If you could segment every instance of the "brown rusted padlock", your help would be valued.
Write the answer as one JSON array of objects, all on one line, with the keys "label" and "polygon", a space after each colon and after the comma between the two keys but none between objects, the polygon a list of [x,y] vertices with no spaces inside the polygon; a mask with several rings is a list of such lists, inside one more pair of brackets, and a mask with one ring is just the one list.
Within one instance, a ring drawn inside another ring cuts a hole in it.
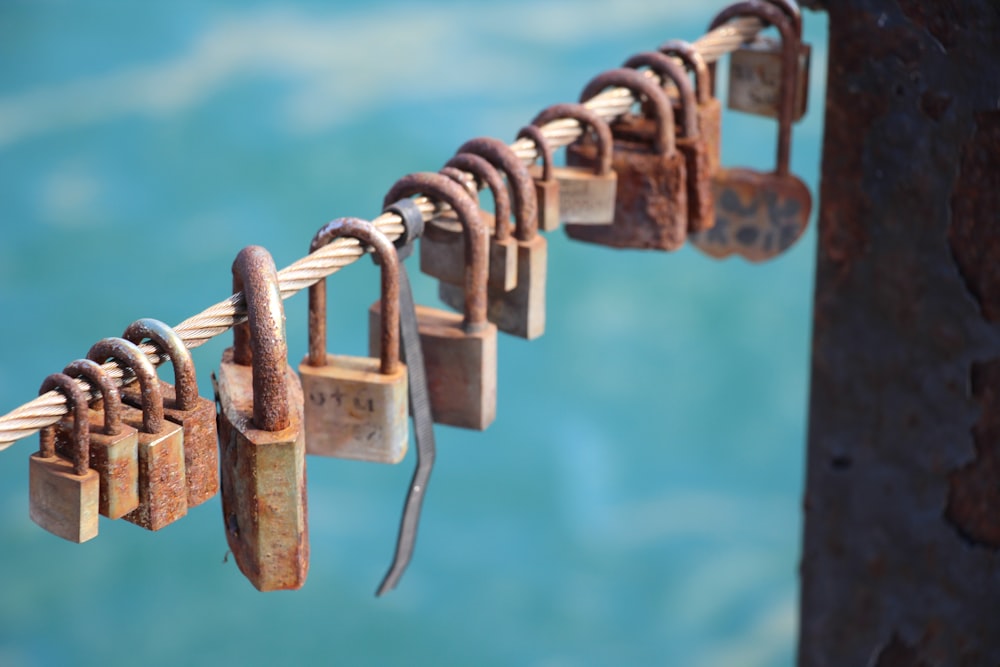
[{"label": "brown rusted padlock", "polygon": [[749,169],[721,169],[716,173],[713,185],[716,213],[716,225],[711,229],[691,236],[692,243],[709,256],[720,258],[736,253],[751,261],[759,262],[775,257],[793,244],[801,235],[807,226],[811,210],[811,195],[806,185],[789,170],[795,79],[796,40],[793,27],[781,11],[771,5],[753,1],[732,5],[719,15],[720,25],[733,17],[754,16],[777,26],[785,47],[781,92],[782,100],[778,132],[776,169],[772,172],[761,172]]},{"label": "brown rusted padlock", "polygon": [[[516,224],[515,235],[517,246],[517,286],[513,290],[505,292],[493,289],[488,292],[487,316],[501,331],[527,339],[537,338],[544,333],[546,310],[545,302],[547,263],[547,241],[537,231],[537,202],[533,182],[527,169],[509,146],[495,138],[481,137],[466,142],[458,151],[479,154],[505,173],[512,194]],[[441,282],[438,293],[444,302],[457,309],[463,301],[463,293],[453,286]]]},{"label": "brown rusted padlock", "polygon": [[[497,327],[487,319],[487,232],[480,222],[476,206],[466,189],[441,174],[425,172],[406,175],[394,184],[383,201],[387,208],[402,198],[422,194],[449,205],[456,211],[464,230],[464,256],[466,264],[464,315],[418,305],[416,309],[419,331],[426,369],[432,414],[435,422],[459,427],[483,430],[494,421],[496,412],[497,348]],[[381,306],[377,301],[369,310],[369,348],[371,356],[379,356],[382,344]]]},{"label": "brown rusted padlock", "polygon": [[314,236],[310,248],[311,253],[339,238],[351,237],[374,249],[381,269],[382,342],[380,358],[361,357],[327,354],[326,331],[327,315],[326,280],[322,279],[309,288],[309,350],[299,367],[305,401],[304,420],[307,453],[312,454],[383,463],[398,463],[406,454],[408,442],[408,425],[407,368],[400,360],[399,327],[399,281],[396,251],[392,243],[369,222],[353,218],[340,218],[327,223]]},{"label": "brown rusted padlock", "polygon": [[[711,174],[720,167],[721,131],[721,102],[715,97],[712,76],[709,67],[700,53],[688,42],[681,40],[670,40],[660,45],[658,50],[666,55],[678,57],[688,70],[694,72],[699,134],[707,145],[708,167]],[[683,113],[683,107],[677,105],[675,117]]]},{"label": "brown rusted padlock", "polygon": [[[100,391],[103,410],[89,410],[89,467],[98,473],[100,480],[99,513],[111,519],[120,518],[138,506],[138,430],[121,421],[121,402],[119,390],[99,364],[91,360],[83,359],[69,363],[62,372],[71,377],[85,379],[91,387]],[[75,446],[72,438],[68,432],[65,437],[57,437],[56,448],[58,453],[65,458],[71,458],[74,454]]]},{"label": "brown rusted padlock", "polygon": [[113,358],[122,369],[129,369],[139,382],[142,400],[142,410],[123,405],[122,421],[138,430],[138,490],[139,502],[136,508],[124,516],[125,520],[152,531],[156,531],[185,516],[188,508],[184,456],[183,431],[181,427],[164,419],[162,392],[154,367],[145,354],[135,344],[120,338],[105,338],[95,344],[86,356],[99,364]]},{"label": "brown rusted padlock", "polygon": [[[581,95],[583,102],[612,86],[624,87],[643,102],[643,108],[651,114],[652,118],[628,116],[611,124],[614,138],[612,165],[618,176],[614,223],[610,225],[565,225],[566,233],[570,238],[620,248],[675,250],[682,246],[687,236],[687,213],[686,170],[684,157],[675,147],[673,113],[668,96],[654,81],[636,70],[621,68],[602,73],[589,82]],[[579,141],[567,147],[566,159],[568,165],[593,167],[596,157],[596,147]]]},{"label": "brown rusted padlock", "polygon": [[668,56],[659,52],[643,52],[630,57],[622,66],[636,69],[647,67],[658,76],[664,86],[672,82],[679,92],[680,110],[680,125],[678,134],[675,140],[677,148],[685,157],[688,210],[688,232],[694,232],[709,228],[714,225],[714,208],[712,194],[712,174],[709,164],[709,147],[699,131],[698,112],[694,89],[684,69]]},{"label": "brown rusted padlock", "polygon": [[309,563],[305,441],[302,426],[303,396],[298,377],[288,365],[283,308],[275,265],[269,253],[260,246],[246,246],[233,262],[233,291],[243,293],[248,320],[234,327],[234,346],[225,350],[215,379],[219,409],[220,465],[222,508],[228,545],[241,572],[260,591],[300,589],[305,582]]},{"label": "brown rusted padlock", "polygon": [[[768,36],[758,34],[754,39],[741,45],[730,54],[729,84],[727,104],[730,109],[778,119],[781,114],[784,38],[779,41]],[[792,122],[800,120],[806,112],[808,93],[811,46],[802,42],[802,20],[797,4],[789,0],[760,0],[777,9],[790,24],[795,36],[795,59],[793,80],[795,85]],[[730,13],[735,5],[725,9],[711,22],[710,31],[722,25],[736,14]]]},{"label": "brown rusted padlock", "polygon": [[68,460],[58,456],[55,450],[55,426],[44,427],[40,434],[40,450],[29,458],[29,513],[31,520],[52,534],[72,542],[81,543],[98,536],[98,528],[100,479],[97,472],[88,468],[89,454],[89,426],[87,396],[74,380],[63,374],[53,374],[43,380],[39,396],[54,389],[62,393],[74,415],[72,444],[73,458]]},{"label": "brown rusted padlock", "polygon": [[564,104],[553,105],[543,110],[532,121],[532,127],[539,128],[556,120],[571,119],[580,123],[582,134],[586,137],[589,130],[593,132],[593,139],[581,139],[581,145],[594,142],[596,154],[593,167],[562,167],[553,169],[553,175],[560,187],[560,218],[568,224],[609,225],[614,221],[617,184],[617,174],[612,168],[612,135],[609,125],[596,113],[581,104]]},{"label": "brown rusted padlock", "polygon": [[542,133],[540,128],[533,125],[528,125],[521,128],[517,135],[517,139],[527,139],[533,143],[536,154],[536,159],[541,159],[541,165],[533,164],[529,167],[529,172],[534,180],[538,212],[538,229],[547,232],[557,230],[561,222],[560,215],[560,185],[553,175],[554,161],[552,148]]},{"label": "brown rusted padlock", "polygon": [[[164,403],[164,415],[167,420],[182,427],[183,432],[187,506],[195,507],[215,496],[219,489],[218,470],[218,447],[215,402],[199,396],[195,368],[190,352],[175,331],[163,322],[148,317],[132,323],[121,336],[136,345],[148,339],[170,358],[174,373],[175,384],[159,381]],[[123,400],[133,407],[141,406],[141,396],[134,388],[127,388],[123,393]]]}]

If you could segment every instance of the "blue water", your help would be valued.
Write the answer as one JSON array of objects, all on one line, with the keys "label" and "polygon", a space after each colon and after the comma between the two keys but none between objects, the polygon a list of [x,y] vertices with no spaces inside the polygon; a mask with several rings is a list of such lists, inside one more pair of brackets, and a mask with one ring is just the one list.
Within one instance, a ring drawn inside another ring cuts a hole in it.
[{"label": "blue water", "polygon": [[[299,592],[259,594],[229,562],[217,498],[157,534],[120,522],[102,522],[100,537],[81,546],[62,542],[27,519],[27,459],[38,439],[29,437],[0,455],[0,666],[298,664],[786,666],[793,663],[815,233],[812,229],[785,256],[764,265],[713,261],[688,248],[672,254],[611,251],[549,236],[548,333],[534,342],[501,337],[498,420],[485,434],[438,428],[439,453],[414,562],[397,591],[378,601],[372,595],[391,557],[413,455],[396,468],[320,458],[308,461],[312,563],[307,585]],[[141,316],[177,323],[229,295],[231,258],[247,243],[268,246],[280,268],[304,254],[314,230],[333,216],[376,216],[385,189],[404,172],[437,169],[463,140],[484,133],[509,140],[540,108],[575,98],[589,77],[671,37],[695,39],[725,2],[615,3],[542,1],[489,3],[244,3],[240,9],[217,3],[2,3],[0,15],[0,413],[31,399],[43,378]],[[377,293],[376,271],[365,261],[331,278],[331,346],[339,353],[363,353],[367,306]],[[813,44],[812,113],[796,128],[792,168],[816,191],[825,60],[825,16],[808,14],[805,28]],[[773,123],[729,112],[724,119],[723,163],[764,169],[773,164]],[[296,364],[306,347],[305,296],[286,301],[291,360]],[[203,393],[229,335],[194,352]],[[417,278],[419,300],[434,303],[434,284]]]}]

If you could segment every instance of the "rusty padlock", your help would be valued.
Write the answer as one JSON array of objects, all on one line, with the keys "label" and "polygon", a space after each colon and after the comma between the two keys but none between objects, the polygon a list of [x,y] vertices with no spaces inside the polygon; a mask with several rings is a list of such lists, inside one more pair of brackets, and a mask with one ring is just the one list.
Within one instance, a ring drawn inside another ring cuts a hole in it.
[{"label": "rusty padlock", "polygon": [[802,234],[807,226],[811,210],[811,195],[806,185],[789,170],[795,79],[796,40],[793,27],[781,11],[770,5],[759,2],[743,2],[731,6],[721,13],[722,22],[736,17],[754,16],[777,27],[785,44],[781,112],[778,121],[777,162],[775,172],[763,172],[742,168],[718,170],[713,185],[716,213],[716,225],[711,229],[692,235],[691,242],[711,257],[722,258],[736,253],[751,261],[758,262],[773,258],[791,246]]},{"label": "rusty padlock", "polygon": [[[131,323],[121,337],[137,345],[148,339],[171,360],[176,384],[160,381],[160,388],[163,396],[164,416],[167,420],[182,427],[183,433],[187,507],[198,506],[215,496],[219,489],[218,470],[218,447],[215,402],[199,395],[195,368],[190,352],[176,332],[163,322],[148,317]],[[123,393],[123,400],[133,407],[141,406],[141,394],[133,388],[127,388]]]},{"label": "rusty padlock", "polygon": [[[111,519],[120,518],[138,506],[138,429],[121,422],[122,405],[119,390],[99,364],[89,359],[81,359],[70,363],[63,369],[63,373],[74,378],[80,377],[86,380],[91,387],[100,391],[103,410],[89,410],[89,467],[98,473],[100,480],[99,513]],[[65,458],[72,458],[75,448],[74,440],[68,433],[66,438],[57,438],[56,447],[58,453]]]},{"label": "rusty padlock", "polygon": [[327,223],[314,236],[310,248],[311,253],[339,238],[351,237],[374,249],[381,269],[382,341],[380,358],[359,357],[327,354],[326,331],[327,315],[326,280],[322,279],[309,288],[309,349],[299,368],[305,401],[304,420],[307,453],[312,454],[383,463],[398,463],[406,454],[408,442],[408,381],[407,368],[400,360],[399,325],[399,281],[396,251],[392,243],[369,222],[353,218],[340,218]]},{"label": "rusty padlock", "polygon": [[188,508],[184,454],[183,431],[181,427],[164,419],[162,392],[154,367],[147,357],[136,345],[120,338],[106,338],[99,341],[88,351],[87,358],[99,363],[114,359],[122,369],[129,369],[139,382],[142,400],[142,410],[123,405],[122,421],[138,430],[138,490],[139,502],[136,508],[124,516],[125,520],[152,531],[156,531],[185,516]]},{"label": "rusty padlock", "polygon": [[[603,72],[586,85],[580,99],[586,101],[609,87],[618,86],[629,89],[653,118],[628,116],[613,123],[611,129],[614,136],[612,166],[618,177],[614,223],[610,225],[565,225],[565,231],[570,238],[620,248],[675,250],[683,245],[687,235],[687,193],[685,159],[675,146],[673,114],[668,96],[654,81],[636,70],[622,68]],[[591,144],[576,142],[567,147],[566,160],[568,165],[593,167],[597,158],[596,148]]]},{"label": "rusty padlock", "polygon": [[[509,146],[495,138],[481,137],[466,142],[458,151],[479,154],[505,174],[512,194],[516,224],[515,235],[517,246],[517,287],[505,293],[492,288],[488,293],[487,317],[502,331],[526,339],[536,339],[544,333],[546,312],[547,242],[537,231],[537,202],[533,182],[527,169]],[[463,304],[463,293],[456,287],[442,282],[439,286],[439,295],[444,302],[457,309]]]},{"label": "rusty padlock", "polygon": [[[707,145],[708,169],[713,175],[720,165],[721,135],[721,101],[715,96],[711,72],[702,55],[688,42],[681,40],[667,40],[658,49],[661,53],[679,58],[689,72],[694,72],[699,134]],[[676,108],[675,119],[684,111],[679,104]]]},{"label": "rusty padlock", "polygon": [[643,52],[630,57],[622,66],[636,69],[647,67],[658,76],[664,86],[672,82],[678,90],[680,111],[679,115],[680,125],[675,142],[678,150],[685,156],[688,210],[688,232],[700,231],[714,226],[714,208],[712,194],[712,174],[709,161],[709,146],[700,132],[698,111],[694,88],[684,69],[668,56],[660,52]]},{"label": "rusty padlock", "polygon": [[537,159],[541,158],[541,165],[533,164],[529,167],[529,171],[534,181],[538,211],[538,229],[548,232],[558,229],[560,225],[560,185],[553,175],[554,163],[553,152],[551,146],[544,136],[540,128],[533,125],[528,125],[521,128],[517,135],[517,139],[527,139],[533,143]]},{"label": "rusty padlock", "polygon": [[[551,105],[539,113],[532,121],[531,126],[537,129],[551,122],[564,119],[571,119],[579,122],[583,137],[580,141],[581,145],[594,143],[596,152],[593,168],[569,166],[553,169],[553,177],[558,183],[560,191],[560,218],[568,224],[609,225],[614,221],[617,184],[617,174],[612,168],[612,135],[609,125],[596,113],[581,104],[564,104]],[[593,134],[593,139],[588,136],[588,128]]]},{"label": "rusty padlock", "polygon": [[[387,208],[402,198],[422,194],[449,205],[455,210],[464,230],[464,257],[466,262],[464,315],[418,305],[416,311],[421,342],[427,374],[432,414],[435,422],[465,428],[484,430],[494,421],[496,412],[497,350],[497,327],[487,319],[487,232],[480,222],[477,209],[467,190],[442,174],[425,172],[406,175],[395,183],[383,201]],[[381,306],[377,301],[369,310],[369,348],[371,356],[379,356],[381,349]]]},{"label": "rusty padlock", "polygon": [[242,292],[246,303],[247,321],[234,327],[234,346],[225,350],[215,380],[219,410],[220,461],[222,506],[227,542],[241,572],[260,591],[300,589],[305,582],[309,561],[305,440],[302,425],[303,397],[298,377],[288,365],[283,308],[275,265],[269,253],[260,246],[247,246],[237,256],[233,265],[233,292]]},{"label": "rusty padlock", "polygon": [[39,395],[55,389],[64,395],[68,407],[73,413],[73,457],[70,461],[57,455],[55,448],[55,426],[44,427],[40,433],[40,450],[29,458],[29,514],[32,521],[54,535],[79,544],[98,536],[100,481],[98,473],[88,467],[89,455],[89,425],[87,396],[74,380],[63,374],[52,374],[43,381]]},{"label": "rusty padlock", "polygon": [[[771,37],[758,34],[754,39],[741,45],[730,54],[727,105],[730,109],[773,118],[781,116],[784,49],[785,36],[779,41]],[[791,122],[799,121],[806,113],[808,93],[811,46],[802,42],[802,21],[798,6],[790,0],[759,0],[778,10],[790,24],[795,37],[794,82],[795,89]],[[748,14],[735,8],[749,3],[739,3],[723,10],[711,23],[710,30],[717,28],[733,17]],[[774,23],[760,17],[768,23]]]}]

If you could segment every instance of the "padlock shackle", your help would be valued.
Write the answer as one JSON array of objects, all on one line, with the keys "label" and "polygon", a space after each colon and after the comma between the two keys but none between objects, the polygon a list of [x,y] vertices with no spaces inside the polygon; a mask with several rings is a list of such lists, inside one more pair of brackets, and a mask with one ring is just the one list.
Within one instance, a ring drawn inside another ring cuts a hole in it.
[{"label": "padlock shackle", "polygon": [[709,68],[704,58],[690,43],[683,40],[676,39],[666,41],[658,47],[658,51],[669,56],[674,56],[680,59],[688,71],[693,71],[695,75],[695,89],[698,105],[705,105],[711,101],[713,94]]},{"label": "padlock shackle", "polygon": [[670,158],[676,153],[674,122],[672,107],[668,97],[661,87],[637,70],[624,68],[616,68],[597,75],[585,86],[580,96],[580,102],[585,102],[610,87],[622,87],[631,91],[635,97],[644,96],[652,105],[655,117],[657,131],[654,140],[654,150]]},{"label": "padlock shackle", "polygon": [[190,351],[181,338],[171,327],[161,321],[151,318],[144,318],[131,323],[122,334],[122,338],[138,345],[147,339],[151,340],[161,353],[166,353],[173,367],[175,380],[175,407],[180,410],[187,411],[195,408],[199,397],[195,367]]},{"label": "padlock shackle", "polygon": [[[86,475],[90,461],[90,443],[88,407],[88,396],[73,378],[63,373],[57,373],[48,376],[44,379],[39,390],[39,396],[55,389],[65,397],[67,405],[73,412],[73,443],[74,475],[79,476]],[[47,426],[43,431],[49,434],[41,438],[40,454],[49,459],[55,456],[54,443],[54,426]]]},{"label": "padlock shackle", "polygon": [[245,301],[247,321],[233,327],[234,337],[233,361],[237,364],[252,367],[253,403],[253,426],[258,429],[272,432],[286,429],[291,423],[288,401],[287,372],[287,344],[284,325],[285,320],[276,267],[270,253],[262,246],[247,246],[239,252],[232,266],[234,293],[242,292]]},{"label": "padlock shackle", "polygon": [[104,417],[103,434],[110,436],[118,435],[121,431],[121,402],[120,393],[100,364],[90,359],[80,359],[72,362],[65,367],[62,372],[71,377],[82,377],[89,383],[92,389],[98,389],[102,397]]},{"label": "padlock shackle", "polygon": [[122,338],[104,338],[93,345],[87,353],[87,358],[102,364],[111,359],[115,360],[120,367],[130,369],[139,382],[142,411],[142,432],[148,434],[157,434],[163,429],[163,403],[162,392],[154,366],[145,354],[134,344]]},{"label": "padlock shackle", "polygon": [[478,214],[478,209],[467,190],[447,177],[433,172],[419,172],[405,175],[393,185],[384,198],[383,209],[389,207],[401,198],[417,195],[424,195],[450,205],[456,213],[464,231],[463,236],[465,260],[464,293],[465,297],[463,328],[470,333],[479,331],[487,326],[488,233]]},{"label": "padlock shackle", "polygon": [[786,18],[792,22],[792,26],[799,41],[801,41],[803,28],[802,23],[802,18],[800,9],[797,3],[793,0],[762,0],[776,7],[783,12]]},{"label": "padlock shackle", "polygon": [[[381,342],[380,373],[387,375],[396,374],[400,364],[399,319],[400,315],[399,292],[399,266],[396,249],[391,241],[368,221],[348,217],[331,220],[318,230],[311,242],[310,254],[339,238],[354,238],[374,249],[381,269]],[[326,336],[327,294],[325,277],[309,288],[309,350],[307,363],[311,366],[325,366],[327,359]]]},{"label": "padlock shackle", "polygon": [[774,25],[778,30],[781,38],[782,54],[782,68],[779,92],[780,102],[778,118],[779,127],[778,136],[776,174],[783,176],[789,174],[789,165],[792,124],[795,113],[795,102],[797,94],[797,74],[800,43],[794,28],[783,11],[773,4],[764,4],[755,0],[749,0],[731,5],[720,12],[711,23],[711,31],[732,19],[750,16],[757,18],[765,23]]},{"label": "padlock shackle", "polygon": [[501,140],[490,137],[477,137],[464,143],[455,153],[472,153],[480,155],[505,174],[513,196],[514,214],[516,223],[515,236],[518,241],[525,242],[534,239],[538,231],[537,208],[537,199],[534,187],[534,182],[527,168],[513,150]]},{"label": "padlock shackle", "polygon": [[642,67],[647,67],[661,79],[661,85],[665,87],[668,82],[673,82],[677,88],[680,95],[680,102],[682,125],[682,137],[697,139],[699,135],[697,109],[697,103],[694,90],[689,77],[683,68],[667,55],[657,51],[636,53],[623,63],[623,67],[638,69]]},{"label": "padlock shackle", "polygon": [[441,173],[446,173],[445,169],[452,168],[473,175],[479,187],[484,183],[490,188],[494,201],[494,214],[495,226],[493,238],[502,242],[511,238],[511,205],[510,198],[502,177],[496,167],[480,155],[469,152],[461,152],[449,159]]},{"label": "padlock shackle", "polygon": [[478,186],[476,182],[469,183],[466,178],[466,173],[457,168],[445,166],[438,170],[438,173],[447,176],[460,185],[466,188],[478,208],[481,208]]},{"label": "padlock shackle", "polygon": [[552,173],[554,158],[553,151],[550,143],[545,137],[540,128],[531,124],[521,127],[515,139],[520,139],[524,138],[529,140],[534,144],[537,157],[540,157],[542,161],[542,175],[541,180],[546,181],[550,181],[554,178]]},{"label": "padlock shackle", "polygon": [[589,128],[597,136],[597,159],[594,169],[596,175],[606,176],[612,173],[613,136],[609,124],[605,121],[595,112],[581,104],[575,103],[558,103],[550,106],[539,112],[531,122],[531,126],[539,128],[551,122],[562,119],[574,119],[581,125],[581,130],[584,136]]}]

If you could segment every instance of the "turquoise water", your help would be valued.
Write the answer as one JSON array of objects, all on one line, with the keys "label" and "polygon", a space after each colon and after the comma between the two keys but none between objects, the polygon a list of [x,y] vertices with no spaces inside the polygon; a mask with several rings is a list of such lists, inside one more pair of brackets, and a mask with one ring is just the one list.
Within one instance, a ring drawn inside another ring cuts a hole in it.
[{"label": "turquoise water", "polygon": [[[102,522],[99,539],[72,546],[42,531],[27,518],[27,458],[37,445],[33,436],[0,454],[0,666],[91,665],[341,664],[782,666],[793,664],[814,242],[812,228],[787,255],[765,265],[712,261],[688,248],[672,254],[611,251],[549,236],[548,333],[534,342],[501,337],[498,420],[485,434],[438,428],[439,453],[414,562],[397,590],[378,601],[372,595],[390,561],[413,456],[396,468],[317,458],[309,461],[312,561],[308,584],[299,592],[259,594],[228,561],[218,499],[192,510],[186,519],[155,534],[122,522]],[[229,295],[231,258],[247,243],[268,246],[280,268],[303,255],[315,230],[333,216],[376,216],[383,192],[404,172],[437,169],[465,139],[485,133],[509,140],[541,107],[574,99],[589,77],[671,37],[695,39],[724,2],[541,2],[461,3],[244,3],[240,11],[215,2],[136,6],[119,3],[3,3],[0,15],[0,413],[31,399],[42,379],[140,316],[176,323]],[[331,345],[338,353],[363,353],[367,307],[377,291],[375,269],[363,261],[331,279]],[[825,58],[825,17],[809,13],[805,22],[813,45],[812,112],[795,130],[793,168],[816,192]],[[725,117],[723,163],[766,168],[773,161],[773,123],[731,113]],[[286,301],[292,363],[306,352],[305,296]],[[194,351],[203,395],[229,335]],[[433,303],[434,285],[420,276],[415,287],[422,302]]]}]

